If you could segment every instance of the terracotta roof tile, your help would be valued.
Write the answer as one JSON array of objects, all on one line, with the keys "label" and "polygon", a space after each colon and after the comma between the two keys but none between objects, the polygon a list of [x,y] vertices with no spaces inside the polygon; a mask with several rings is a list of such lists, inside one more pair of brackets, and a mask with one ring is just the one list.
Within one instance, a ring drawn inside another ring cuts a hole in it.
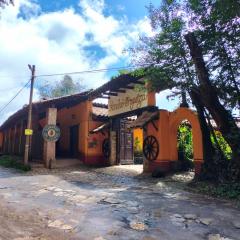
[{"label": "terracotta roof tile", "polygon": [[136,120],[131,123],[129,127],[132,128],[141,128],[145,126],[147,124],[153,120],[155,120],[159,118],[159,112],[158,110],[153,112],[146,111],[141,114]]},{"label": "terracotta roof tile", "polygon": [[93,109],[92,107],[93,113],[95,116],[105,117],[108,117],[108,105],[97,103],[93,103]]}]

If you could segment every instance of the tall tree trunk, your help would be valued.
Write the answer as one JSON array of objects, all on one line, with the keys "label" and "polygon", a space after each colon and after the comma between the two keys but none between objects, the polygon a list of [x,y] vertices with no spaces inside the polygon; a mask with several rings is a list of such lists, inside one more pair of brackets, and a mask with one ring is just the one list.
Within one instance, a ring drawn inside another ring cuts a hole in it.
[{"label": "tall tree trunk", "polygon": [[201,131],[202,131],[203,151],[203,156],[204,160],[203,169],[201,176],[202,179],[213,180],[217,180],[217,175],[215,171],[214,159],[215,151],[211,140],[211,136],[208,124],[207,124],[205,115],[204,114],[204,107],[201,100],[201,96],[198,89],[196,88],[192,88],[189,94],[192,100],[192,102],[195,106],[197,110],[200,124]]},{"label": "tall tree trunk", "polygon": [[[236,166],[240,170],[240,149],[239,145],[240,141],[240,129],[238,128],[234,119],[230,112],[221,104],[216,93],[215,89],[212,85],[209,78],[209,74],[204,61],[203,56],[202,50],[198,43],[194,33],[188,33],[185,37],[187,43],[195,66],[196,71],[200,84],[199,88],[202,102],[212,116],[216,123],[223,136],[230,146],[233,152],[233,162]],[[240,171],[239,173],[240,178]]]}]

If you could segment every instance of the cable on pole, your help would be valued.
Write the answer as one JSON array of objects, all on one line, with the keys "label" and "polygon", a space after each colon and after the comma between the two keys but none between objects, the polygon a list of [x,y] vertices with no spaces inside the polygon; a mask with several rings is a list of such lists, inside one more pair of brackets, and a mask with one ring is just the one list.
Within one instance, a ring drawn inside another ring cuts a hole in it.
[{"label": "cable on pole", "polygon": [[111,71],[118,70],[133,69],[139,67],[143,67],[152,65],[154,64],[144,64],[142,65],[129,66],[123,67],[117,67],[101,69],[86,70],[82,71],[70,72],[62,73],[46,74],[38,75],[35,77],[49,77],[54,76],[71,75],[77,74],[92,73],[100,72]]},{"label": "cable on pole", "polygon": [[23,91],[25,87],[27,87],[31,81],[31,78],[18,92],[13,96],[15,97],[12,97],[10,101],[6,104],[0,108],[0,113],[4,110],[5,110],[8,105]]}]

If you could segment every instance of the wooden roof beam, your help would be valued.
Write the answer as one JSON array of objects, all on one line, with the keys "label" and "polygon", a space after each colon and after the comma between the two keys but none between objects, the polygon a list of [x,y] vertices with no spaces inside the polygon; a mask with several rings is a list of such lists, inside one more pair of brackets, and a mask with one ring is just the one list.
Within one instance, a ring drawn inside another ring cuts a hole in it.
[{"label": "wooden roof beam", "polygon": [[140,81],[136,81],[135,83],[141,85],[145,85],[145,82]]},{"label": "wooden roof beam", "polygon": [[97,98],[107,99],[110,99],[110,97],[108,96],[102,95]]},{"label": "wooden roof beam", "polygon": [[118,96],[118,93],[116,92],[107,92],[103,94],[106,94],[104,95],[113,96]]},{"label": "wooden roof beam", "polygon": [[133,90],[135,87],[133,86],[125,86],[121,88]]},{"label": "wooden roof beam", "polygon": [[116,89],[118,90],[114,90],[115,92],[122,93],[126,93],[126,90]]}]

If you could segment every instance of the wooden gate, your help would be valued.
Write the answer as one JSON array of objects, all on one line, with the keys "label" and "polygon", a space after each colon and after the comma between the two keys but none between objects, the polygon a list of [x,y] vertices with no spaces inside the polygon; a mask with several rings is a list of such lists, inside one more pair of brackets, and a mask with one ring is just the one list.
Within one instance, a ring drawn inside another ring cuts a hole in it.
[{"label": "wooden gate", "polygon": [[130,121],[125,119],[123,119],[120,121],[119,138],[119,151],[120,149],[119,156],[119,160],[120,164],[134,164],[133,149],[133,134],[132,130],[127,126],[130,124]]}]

